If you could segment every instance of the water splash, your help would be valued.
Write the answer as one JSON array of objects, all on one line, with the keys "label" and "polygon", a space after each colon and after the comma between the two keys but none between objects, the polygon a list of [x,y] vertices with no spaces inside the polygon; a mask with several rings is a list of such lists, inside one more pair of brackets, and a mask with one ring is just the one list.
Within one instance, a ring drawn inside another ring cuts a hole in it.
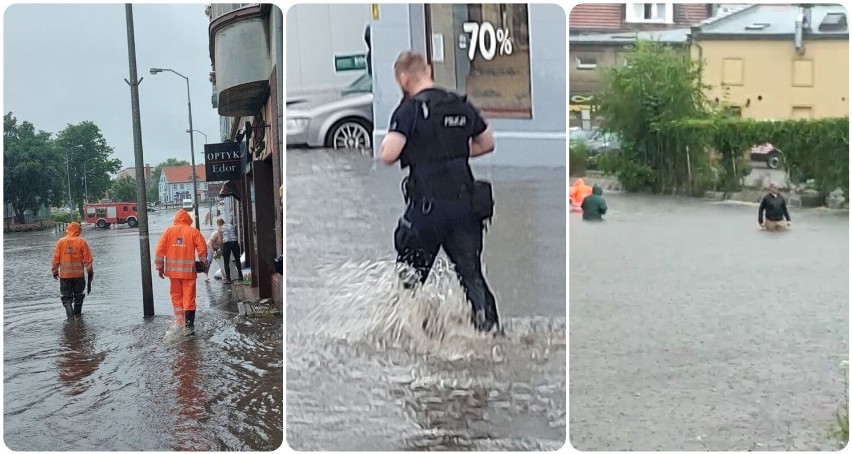
[{"label": "water splash", "polygon": [[304,321],[313,325],[310,331],[319,336],[370,345],[380,350],[398,348],[417,354],[435,354],[451,360],[490,354],[490,348],[482,348],[482,343],[491,341],[492,336],[478,332],[470,322],[471,307],[450,263],[439,257],[425,283],[413,290],[404,288],[400,273],[410,272],[391,261],[379,261],[347,262],[342,265],[322,267],[320,271],[327,282],[328,297],[322,299]]}]

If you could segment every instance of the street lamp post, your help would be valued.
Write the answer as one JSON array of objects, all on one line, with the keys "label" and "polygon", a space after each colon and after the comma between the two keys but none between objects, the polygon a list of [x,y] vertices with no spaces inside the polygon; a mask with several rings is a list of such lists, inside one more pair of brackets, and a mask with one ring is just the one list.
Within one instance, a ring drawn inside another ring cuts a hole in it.
[{"label": "street lamp post", "polygon": [[192,131],[196,132],[203,135],[205,138],[205,146],[208,142],[208,139],[206,134],[198,130],[188,130],[185,132],[189,133]]},{"label": "street lamp post", "polygon": [[191,108],[189,78],[171,69],[161,68],[150,68],[150,74],[155,75],[164,71],[169,71],[185,79],[187,86],[188,109],[189,119],[189,131],[191,150],[191,160],[193,184],[193,201],[195,216],[195,222],[196,228],[200,230],[199,210],[197,201],[198,197],[196,170],[194,152],[194,136],[191,131],[193,130]]},{"label": "street lamp post", "polygon": [[86,170],[86,166],[88,162],[89,161],[87,161],[83,163],[84,170],[83,174],[84,184],[84,190],[85,202],[87,203],[89,202],[88,197],[87,182],[87,178],[89,173],[90,172]]},{"label": "street lamp post", "polygon": [[[69,211],[73,209],[73,203],[71,191],[70,174],[70,170],[69,149],[67,148],[65,149],[66,159],[66,167],[68,190],[68,205]],[[83,146],[78,144],[70,148],[82,148]]]}]

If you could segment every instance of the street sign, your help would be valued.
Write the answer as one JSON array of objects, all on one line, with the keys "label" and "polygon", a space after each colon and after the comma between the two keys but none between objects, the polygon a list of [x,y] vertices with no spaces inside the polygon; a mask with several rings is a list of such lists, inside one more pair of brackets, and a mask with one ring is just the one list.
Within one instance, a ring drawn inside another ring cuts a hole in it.
[{"label": "street sign", "polygon": [[340,72],[360,70],[366,70],[366,54],[354,54],[352,55],[335,55],[334,60],[335,71]]},{"label": "street sign", "polygon": [[207,181],[228,181],[240,178],[242,167],[242,151],[240,146],[240,142],[224,142],[226,143],[208,144],[204,146],[206,178]]}]

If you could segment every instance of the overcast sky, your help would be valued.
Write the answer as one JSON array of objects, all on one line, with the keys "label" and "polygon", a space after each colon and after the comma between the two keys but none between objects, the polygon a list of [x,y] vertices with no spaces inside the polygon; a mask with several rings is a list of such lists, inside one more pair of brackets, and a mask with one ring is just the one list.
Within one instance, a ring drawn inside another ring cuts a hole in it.
[{"label": "overcast sky", "polygon": [[[99,126],[108,144],[114,148],[114,158],[121,159],[124,168],[135,164],[133,143],[130,88],[123,80],[129,77],[125,4],[15,4],[5,10],[3,25],[3,114],[10,112],[20,121],[29,121],[39,130],[57,133],[67,125],[89,120]],[[212,87],[208,79],[211,68],[208,40],[209,19],[204,13],[205,4],[135,4],[133,8],[138,77],[144,78],[139,88],[144,161],[152,166],[172,157],[190,161],[190,151],[185,80],[170,72],[150,75],[150,67],[171,68],[190,79],[193,128],[207,134],[210,143],[220,142],[219,117],[211,103]],[[203,164],[204,136],[195,133],[196,164]]]}]

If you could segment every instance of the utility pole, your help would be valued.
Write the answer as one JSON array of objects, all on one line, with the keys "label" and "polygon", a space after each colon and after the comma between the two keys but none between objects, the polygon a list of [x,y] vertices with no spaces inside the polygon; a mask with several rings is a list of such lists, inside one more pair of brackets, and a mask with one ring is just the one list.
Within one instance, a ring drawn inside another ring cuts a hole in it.
[{"label": "utility pole", "polygon": [[143,295],[143,307],[144,317],[152,317],[154,313],[151,266],[147,209],[146,185],[142,141],[140,111],[138,87],[142,80],[137,78],[137,73],[132,5],[125,4],[126,14],[128,45],[129,71],[130,81],[125,80],[131,88],[132,114],[136,178],[137,186],[137,213],[139,224],[140,259]]}]

